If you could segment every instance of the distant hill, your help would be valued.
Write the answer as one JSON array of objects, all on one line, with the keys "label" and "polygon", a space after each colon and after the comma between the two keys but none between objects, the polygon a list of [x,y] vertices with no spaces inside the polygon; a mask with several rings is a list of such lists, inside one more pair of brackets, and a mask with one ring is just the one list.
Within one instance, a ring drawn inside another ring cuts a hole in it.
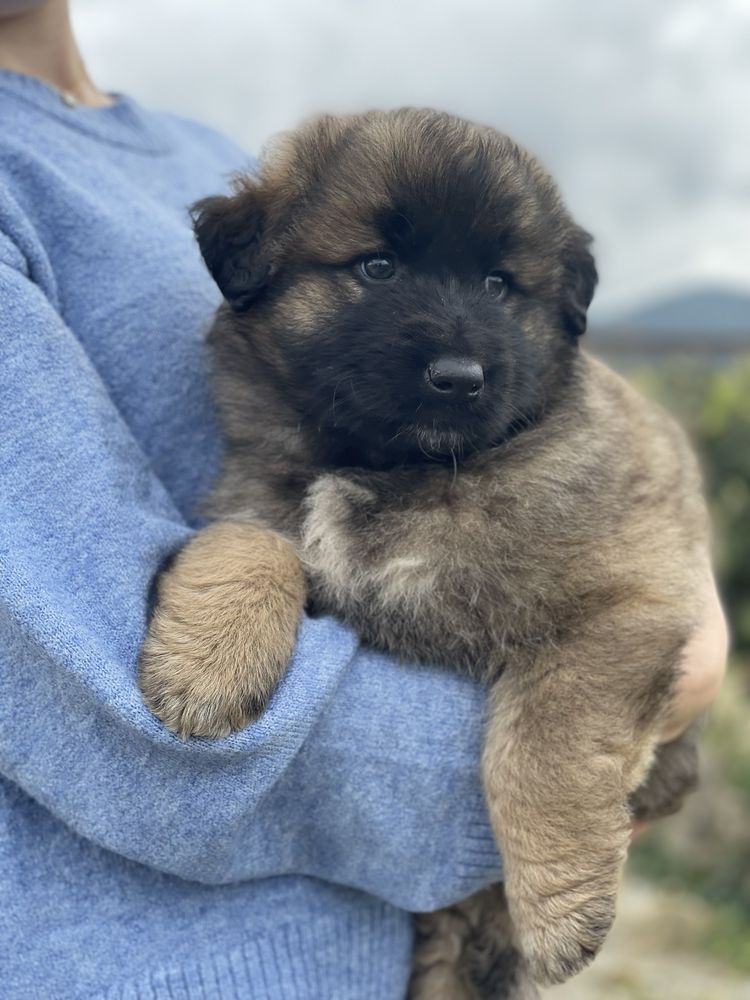
[{"label": "distant hill", "polygon": [[750,338],[750,294],[730,289],[706,288],[695,291],[662,297],[640,306],[619,316],[602,318],[594,324],[597,333],[633,333],[642,332],[679,335],[684,338],[700,335],[744,335]]},{"label": "distant hill", "polygon": [[659,298],[620,315],[592,319],[592,347],[596,345],[605,352],[611,350],[617,353],[660,353],[681,350],[703,353],[732,354],[739,350],[750,350],[750,294],[735,290],[712,288],[703,289]]}]

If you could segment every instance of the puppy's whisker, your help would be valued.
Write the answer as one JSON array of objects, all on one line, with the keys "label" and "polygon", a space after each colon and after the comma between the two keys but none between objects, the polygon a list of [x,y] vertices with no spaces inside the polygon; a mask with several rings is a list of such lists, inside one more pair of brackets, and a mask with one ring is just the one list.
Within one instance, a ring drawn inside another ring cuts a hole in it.
[{"label": "puppy's whisker", "polygon": [[337,426],[336,419],[336,404],[337,394],[340,386],[345,376],[338,379],[334,388],[332,399],[332,418],[333,426],[336,427]]},{"label": "puppy's whisker", "polygon": [[440,456],[426,450],[423,444],[422,439],[422,434],[418,432],[416,440],[420,451],[423,455],[426,458],[430,461],[441,461]]},{"label": "puppy's whisker", "polygon": [[450,453],[452,460],[453,465],[453,469],[452,484],[455,485],[458,475],[458,465],[455,450],[451,447]]},{"label": "puppy's whisker", "polygon": [[401,425],[395,434],[384,443],[386,447],[396,441],[400,437],[407,431],[407,426]]}]

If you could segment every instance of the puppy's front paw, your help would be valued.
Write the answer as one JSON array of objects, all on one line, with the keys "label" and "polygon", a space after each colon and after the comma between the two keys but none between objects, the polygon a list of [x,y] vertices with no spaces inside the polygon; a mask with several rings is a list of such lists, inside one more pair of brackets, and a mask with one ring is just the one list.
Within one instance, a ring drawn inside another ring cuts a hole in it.
[{"label": "puppy's front paw", "polygon": [[160,580],[158,603],[141,655],[139,681],[146,702],[168,727],[185,737],[192,735],[219,737],[244,726],[262,713],[292,654],[306,592],[302,572],[292,547],[276,534],[247,525],[227,522],[211,526],[195,537]]},{"label": "puppy's front paw", "polygon": [[[513,917],[519,942],[532,977],[538,984],[551,985],[564,982],[581,971],[592,961],[604,942],[614,920],[616,898],[614,892],[590,898],[583,902],[574,902],[563,893],[532,902],[528,900],[513,907]],[[575,890],[575,896],[583,891],[580,887]]]},{"label": "puppy's front paw", "polygon": [[[195,603],[191,610],[197,617],[192,623],[160,611],[153,620],[141,655],[140,684],[145,700],[153,712],[171,729],[184,737],[192,735],[220,737],[244,726],[261,714],[291,651],[289,647],[260,656],[234,647],[232,633],[217,634],[216,630],[207,631],[202,627],[200,607]],[[269,647],[269,642],[259,637],[258,645]],[[253,630],[253,625],[247,622],[247,631]]]}]

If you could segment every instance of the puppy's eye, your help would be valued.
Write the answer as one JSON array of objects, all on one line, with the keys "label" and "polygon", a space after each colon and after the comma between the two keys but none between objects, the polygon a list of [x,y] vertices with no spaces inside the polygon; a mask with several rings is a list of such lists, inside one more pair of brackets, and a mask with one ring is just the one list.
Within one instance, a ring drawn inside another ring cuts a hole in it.
[{"label": "puppy's eye", "polygon": [[390,255],[381,253],[377,253],[364,258],[360,263],[360,267],[362,272],[367,279],[380,281],[392,278],[396,273],[395,258]]},{"label": "puppy's eye", "polygon": [[499,271],[491,271],[484,280],[485,288],[494,298],[502,298],[507,294],[508,286],[508,282],[505,275]]}]

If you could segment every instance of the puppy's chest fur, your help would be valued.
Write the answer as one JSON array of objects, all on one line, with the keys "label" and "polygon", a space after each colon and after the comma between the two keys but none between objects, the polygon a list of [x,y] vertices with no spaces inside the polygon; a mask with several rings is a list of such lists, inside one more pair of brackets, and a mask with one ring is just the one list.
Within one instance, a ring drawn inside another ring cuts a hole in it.
[{"label": "puppy's chest fur", "polygon": [[[702,558],[705,523],[694,464],[680,432],[663,413],[650,406],[605,367],[587,359],[582,363],[580,393],[571,405],[502,446],[474,456],[456,468],[436,463],[378,471],[323,468],[310,458],[314,451],[258,384],[256,394],[245,380],[240,425],[253,439],[233,440],[212,510],[222,516],[251,518],[288,536],[295,543],[307,573],[312,611],[343,616],[369,644],[407,658],[443,663],[490,681],[499,675],[507,658],[517,662],[542,646],[565,640],[580,626],[595,627],[597,614],[622,601],[661,601],[664,628],[669,629],[672,606],[676,634],[685,635],[691,611],[679,566]],[[248,406],[257,406],[256,420],[248,420]]]},{"label": "puppy's chest fur", "polygon": [[[499,675],[507,652],[520,643],[550,641],[565,614],[569,585],[559,559],[545,558],[539,543],[538,511],[527,509],[497,483],[497,471],[491,467],[473,472],[431,469],[390,474],[329,474],[319,477],[306,492],[298,546],[309,581],[313,609],[343,615],[368,643],[411,659],[429,659],[487,678]],[[575,538],[558,539],[558,553],[576,546]]]}]

